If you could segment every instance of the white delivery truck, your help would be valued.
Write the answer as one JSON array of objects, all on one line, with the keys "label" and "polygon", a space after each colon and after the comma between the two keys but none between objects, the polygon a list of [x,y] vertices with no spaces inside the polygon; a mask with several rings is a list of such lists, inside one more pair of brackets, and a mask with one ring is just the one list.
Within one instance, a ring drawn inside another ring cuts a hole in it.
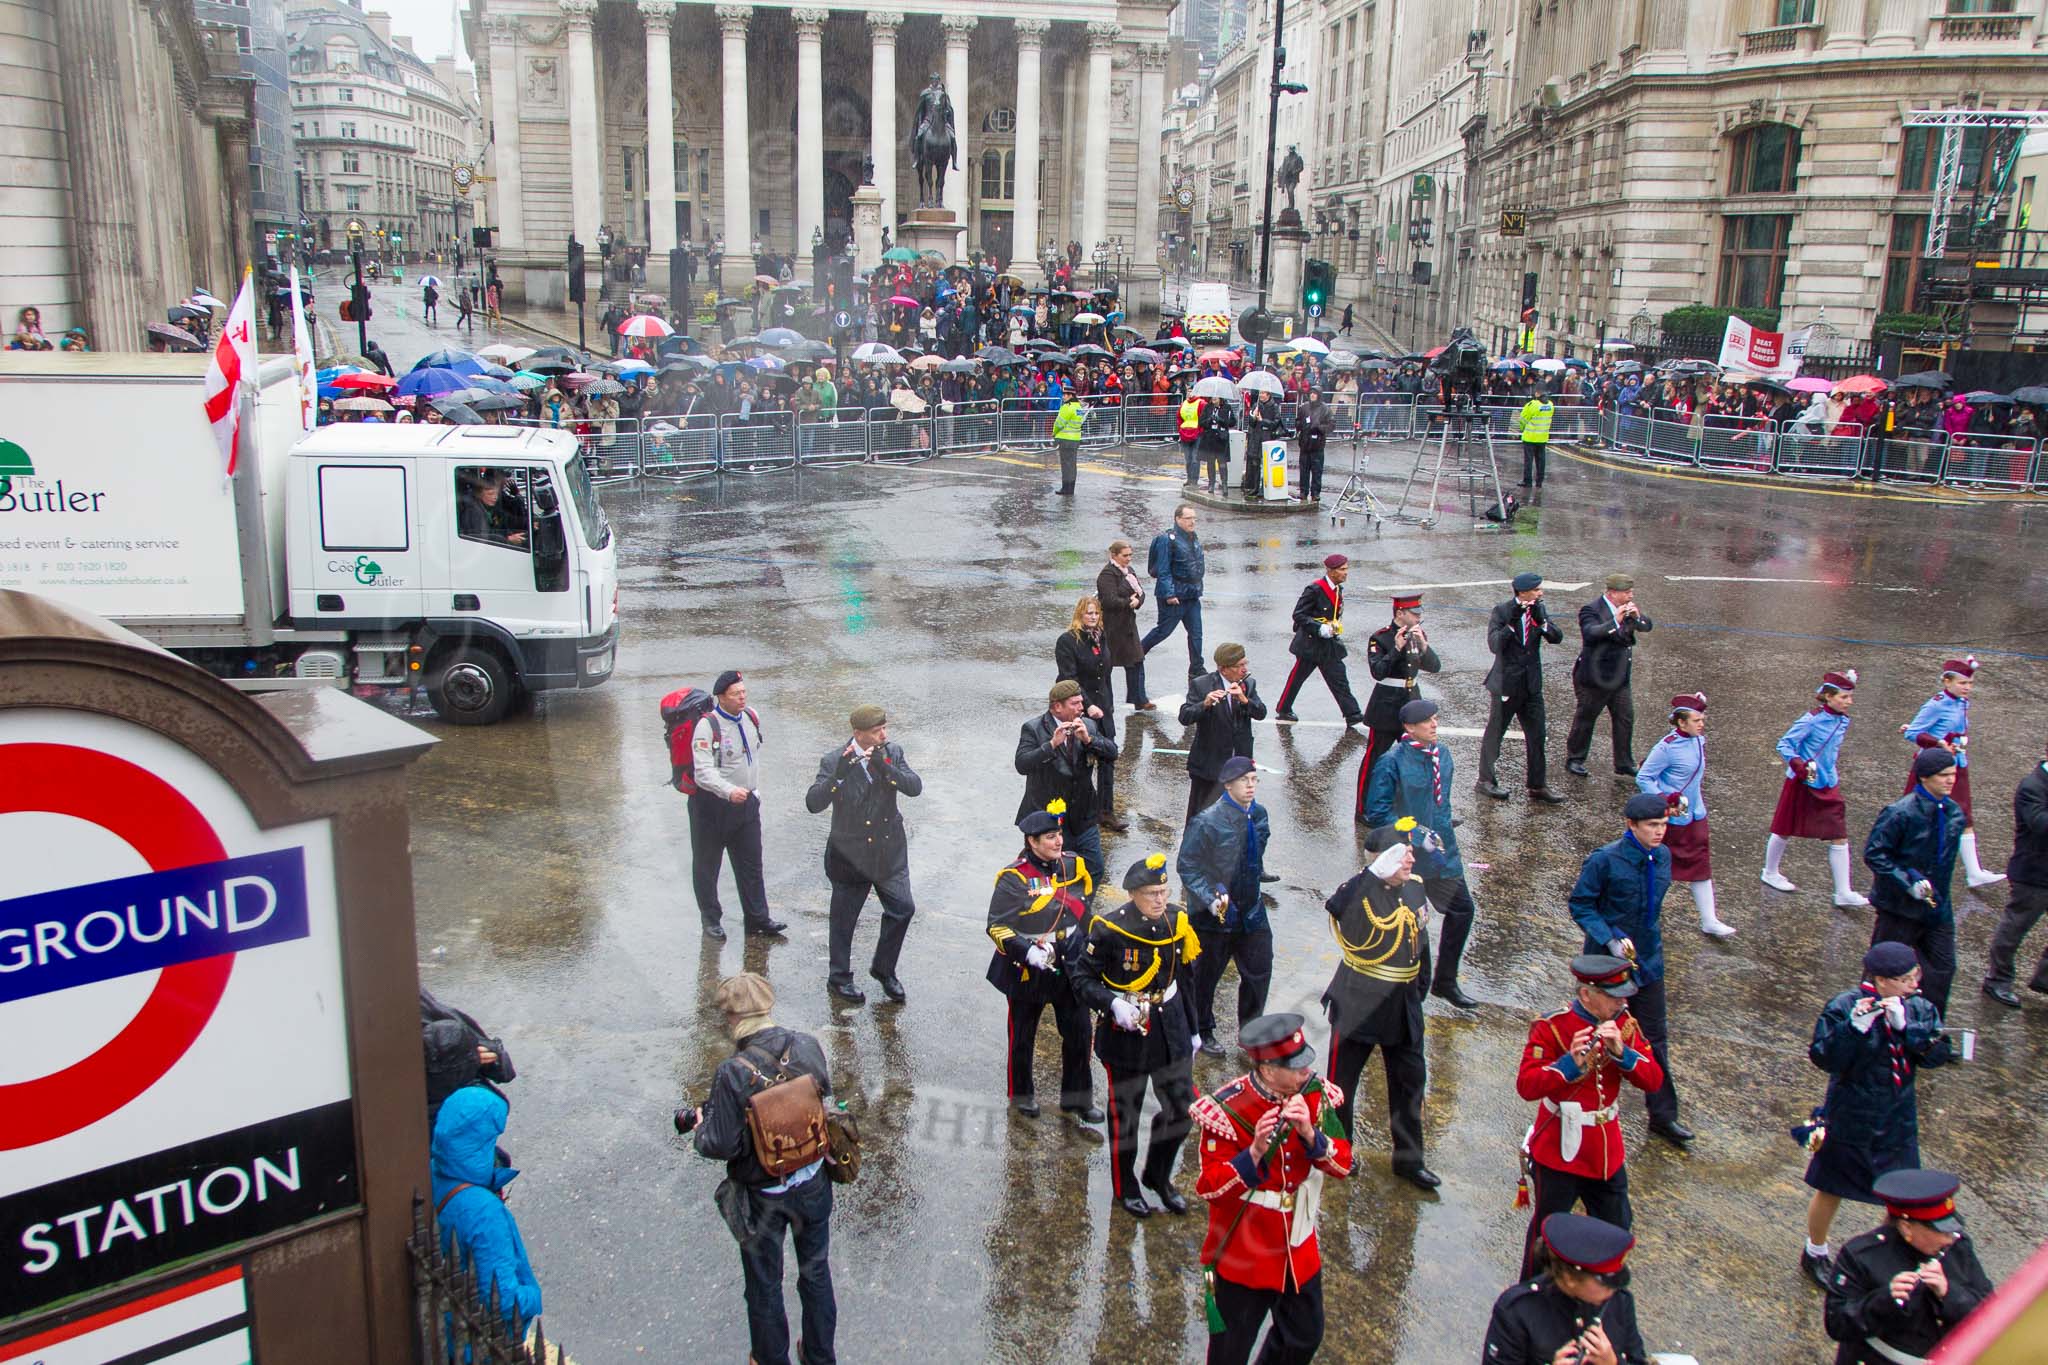
[{"label": "white delivery truck", "polygon": [[1183,326],[1189,338],[1199,344],[1227,344],[1232,336],[1233,326],[1229,285],[1219,282],[1199,281],[1188,284],[1183,321]]},{"label": "white delivery truck", "polygon": [[617,569],[613,536],[574,438],[562,432],[495,426],[340,424],[304,434],[291,362],[267,360],[242,403],[242,441],[236,474],[229,478],[203,408],[204,356],[0,352],[0,586],[38,592],[110,618],[241,687],[330,685],[425,691],[440,716],[458,725],[495,723],[524,692],[597,686],[612,674],[617,637]]}]

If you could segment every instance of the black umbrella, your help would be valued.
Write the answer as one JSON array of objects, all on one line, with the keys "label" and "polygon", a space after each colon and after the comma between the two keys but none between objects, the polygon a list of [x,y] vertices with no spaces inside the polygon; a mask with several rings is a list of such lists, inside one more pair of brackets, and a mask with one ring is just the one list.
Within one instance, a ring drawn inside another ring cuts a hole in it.
[{"label": "black umbrella", "polygon": [[1048,340],[1038,339],[1029,339],[1019,343],[1019,349],[1043,352],[1048,351],[1054,351],[1058,349],[1057,343]]},{"label": "black umbrella", "polygon": [[1975,407],[2013,405],[2016,401],[2014,397],[1989,391],[1974,391],[1964,395],[1966,400]]},{"label": "black umbrella", "polygon": [[168,322],[175,324],[195,319],[205,319],[210,317],[209,310],[185,305],[168,308],[166,315]]},{"label": "black umbrella", "polygon": [[782,348],[782,354],[786,359],[793,360],[813,361],[833,358],[836,353],[832,346],[816,340],[805,340]]},{"label": "black umbrella", "polygon": [[1064,366],[1072,364],[1072,357],[1066,353],[1055,350],[1041,353],[1034,358],[1040,363]]},{"label": "black umbrella", "polygon": [[1945,388],[1952,382],[1951,375],[1938,370],[1929,370],[1903,376],[1895,383],[1894,388],[1910,388],[1919,387],[1933,389]]},{"label": "black umbrella", "polygon": [[963,358],[956,358],[944,362],[938,367],[940,372],[950,374],[974,374],[978,368],[978,363],[974,360]]},{"label": "black umbrella", "polygon": [[1070,348],[1068,355],[1073,358],[1094,358],[1109,359],[1114,358],[1111,352],[1101,346],[1089,343],[1085,343]]},{"label": "black umbrella", "polygon": [[2048,406],[2048,386],[2031,385],[2014,389],[2012,396],[2016,403],[2039,406]]},{"label": "black umbrella", "polygon": [[182,329],[166,323],[151,322],[146,325],[146,330],[149,335],[195,351],[201,349],[202,344],[197,337]]},{"label": "black umbrella", "polygon": [[1793,391],[1786,385],[1775,380],[1763,378],[1744,381],[1746,387],[1765,389],[1782,394],[1788,394]]},{"label": "black umbrella", "polygon": [[468,405],[475,412],[509,411],[523,409],[526,405],[525,400],[516,396],[499,394],[489,394]]},{"label": "black umbrella", "polygon": [[482,416],[471,406],[459,403],[437,408],[448,423],[458,425],[484,425]]},{"label": "black umbrella", "polygon": [[522,369],[532,373],[553,374],[563,374],[575,372],[579,369],[578,364],[565,358],[557,357],[545,357],[541,358],[530,358],[522,364]]}]

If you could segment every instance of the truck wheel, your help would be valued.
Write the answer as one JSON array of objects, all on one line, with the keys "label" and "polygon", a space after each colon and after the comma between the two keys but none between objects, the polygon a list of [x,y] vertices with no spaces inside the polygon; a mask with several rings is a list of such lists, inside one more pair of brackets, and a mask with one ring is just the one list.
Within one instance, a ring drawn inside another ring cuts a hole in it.
[{"label": "truck wheel", "polygon": [[493,649],[458,645],[428,688],[429,700],[440,717],[451,724],[477,726],[493,724],[502,718],[514,700],[515,685],[502,659]]}]

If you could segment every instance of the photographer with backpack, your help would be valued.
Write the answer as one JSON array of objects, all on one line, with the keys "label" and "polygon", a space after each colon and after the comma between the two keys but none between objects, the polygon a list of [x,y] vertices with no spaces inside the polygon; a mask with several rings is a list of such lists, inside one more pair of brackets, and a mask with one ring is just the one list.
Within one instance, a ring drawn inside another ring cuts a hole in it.
[{"label": "photographer with backpack", "polygon": [[721,867],[729,852],[747,934],[780,934],[787,926],[770,916],[763,877],[759,755],[763,740],[759,716],[747,703],[746,685],[739,671],[727,670],[717,677],[710,697],[692,688],[663,698],[661,709],[671,756],[671,784],[687,795],[693,862],[693,885],[706,937],[725,939],[717,884]]},{"label": "photographer with backpack", "polygon": [[833,1365],[836,1306],[828,1258],[834,1182],[851,1174],[828,1164],[825,1107],[832,1085],[821,1045],[812,1036],[773,1024],[774,990],[765,977],[749,971],[721,980],[714,997],[738,1051],[719,1065],[705,1106],[676,1114],[677,1129],[692,1132],[698,1155],[727,1162],[727,1178],[716,1195],[720,1211],[740,1245],[752,1360],[759,1365],[789,1365],[792,1356],[783,1295],[783,1249],[785,1229],[796,1245],[802,1332],[795,1355],[805,1365]]}]

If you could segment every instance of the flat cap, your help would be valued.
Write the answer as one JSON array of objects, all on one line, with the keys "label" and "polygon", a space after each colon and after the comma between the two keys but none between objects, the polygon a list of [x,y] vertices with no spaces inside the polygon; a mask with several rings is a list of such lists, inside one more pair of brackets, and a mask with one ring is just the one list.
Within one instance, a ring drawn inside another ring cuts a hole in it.
[{"label": "flat cap", "polygon": [[1912,770],[1914,778],[1923,778],[1939,774],[1957,766],[1955,756],[1942,748],[1926,748],[1918,751],[1913,759]]},{"label": "flat cap", "polygon": [[1053,684],[1048,693],[1048,704],[1055,704],[1081,695],[1081,685],[1075,679],[1061,679]]},{"label": "flat cap", "polygon": [[1404,725],[1419,724],[1437,715],[1440,710],[1439,703],[1425,698],[1417,698],[1402,705],[1398,714],[1399,722]]},{"label": "flat cap", "polygon": [[1631,965],[1624,959],[1605,954],[1584,954],[1573,958],[1571,964],[1572,975],[1582,984],[1594,986],[1610,996],[1624,998],[1634,995],[1638,990]]},{"label": "flat cap", "polygon": [[1541,574],[1531,571],[1525,571],[1514,576],[1512,583],[1512,590],[1517,593],[1533,590],[1541,585],[1543,581]]},{"label": "flat cap", "polygon": [[1910,945],[1894,941],[1881,941],[1870,946],[1862,960],[1864,976],[1872,978],[1879,976],[1896,978],[1905,976],[1920,964],[1916,952]]},{"label": "flat cap", "polygon": [[1127,892],[1154,886],[1163,886],[1167,883],[1166,854],[1155,852],[1131,864],[1123,879],[1123,887]]},{"label": "flat cap", "polygon": [[1665,797],[1661,794],[1639,792],[1629,798],[1624,807],[1623,814],[1625,819],[1631,821],[1642,821],[1668,818],[1669,811]]},{"label": "flat cap", "polygon": [[718,675],[714,683],[712,691],[714,696],[721,696],[735,684],[743,681],[742,674],[737,670],[726,670]]},{"label": "flat cap", "polygon": [[1246,658],[1246,651],[1242,643],[1226,642],[1217,646],[1212,656],[1218,667],[1233,667],[1244,662]]},{"label": "flat cap", "polygon": [[1608,591],[1629,591],[1633,589],[1633,577],[1625,573],[1612,573],[1605,578],[1605,586]]},{"label": "flat cap", "polygon": [[722,1011],[741,1018],[770,1014],[775,1001],[774,989],[768,979],[758,973],[743,972],[721,980],[715,992],[715,1002]]},{"label": "flat cap", "polygon": [[885,724],[887,719],[885,709],[879,705],[868,703],[855,707],[850,714],[849,721],[850,727],[855,730],[867,730],[876,728]]},{"label": "flat cap", "polygon": [[1251,1060],[1290,1067],[1305,1067],[1314,1060],[1315,1052],[1305,1035],[1303,1015],[1289,1012],[1260,1015],[1239,1028],[1239,1042]]},{"label": "flat cap", "polygon": [[1250,758],[1234,755],[1222,764],[1219,770],[1219,781],[1225,784],[1256,772],[1256,765]]}]

